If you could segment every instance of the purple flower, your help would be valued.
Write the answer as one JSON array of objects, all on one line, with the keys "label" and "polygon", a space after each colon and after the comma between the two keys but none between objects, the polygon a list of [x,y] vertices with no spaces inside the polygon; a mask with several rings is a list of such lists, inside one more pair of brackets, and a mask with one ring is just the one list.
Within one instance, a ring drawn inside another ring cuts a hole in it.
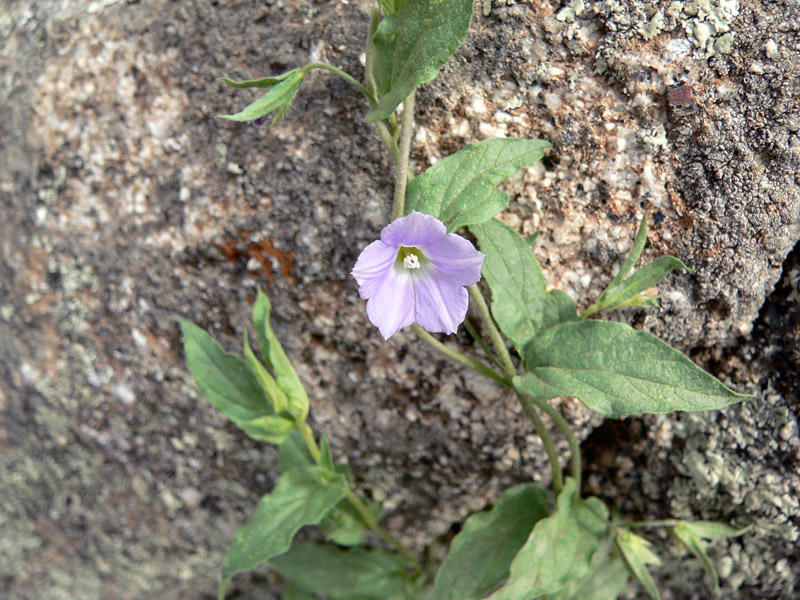
[{"label": "purple flower", "polygon": [[455,333],[459,324],[465,319],[468,303],[468,293],[464,286],[479,282],[484,255],[475,249],[469,241],[453,232],[448,234],[444,224],[434,217],[415,211],[407,216],[397,219],[382,230],[380,239],[370,244],[362,251],[352,272],[359,285],[360,298],[367,299],[367,315],[386,340],[398,331],[414,323],[431,332]]}]

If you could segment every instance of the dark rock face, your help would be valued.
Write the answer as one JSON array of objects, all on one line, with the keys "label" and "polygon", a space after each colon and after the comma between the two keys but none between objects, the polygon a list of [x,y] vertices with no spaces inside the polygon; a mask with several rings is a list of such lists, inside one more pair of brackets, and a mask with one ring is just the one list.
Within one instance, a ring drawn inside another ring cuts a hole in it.
[{"label": "dark rock face", "polygon": [[[312,73],[286,118],[274,128],[224,122],[214,116],[239,109],[254,96],[215,83],[217,75],[241,78],[277,73],[319,57],[360,76],[367,3],[213,3],[32,0],[0,3],[0,443],[0,584],[10,598],[212,598],[219,564],[230,538],[277,476],[275,452],[247,439],[198,396],[185,368],[177,325],[168,317],[179,314],[206,328],[229,349],[239,349],[257,285],[273,298],[275,326],[308,386],[315,424],[351,462],[366,491],[387,506],[389,528],[420,545],[519,481],[549,477],[539,443],[512,399],[481,379],[433,356],[404,333],[385,344],[367,321],[349,272],[360,250],[380,232],[391,196],[391,168],[364,117],[366,105],[346,83],[322,73]],[[800,234],[798,227],[798,13],[793,3],[752,3],[737,9],[731,54],[701,55],[681,23],[697,18],[667,12],[661,32],[647,40],[640,31],[655,18],[649,2],[593,2],[570,23],[554,4],[508,4],[475,19],[470,37],[436,82],[421,90],[414,156],[418,169],[476,139],[504,135],[550,138],[556,151],[505,185],[513,200],[506,220],[526,234],[541,230],[537,254],[551,283],[586,303],[599,292],[628,248],[642,210],[651,215],[650,257],[671,251],[697,270],[664,283],[662,309],[623,316],[678,344],[724,379],[754,391],[757,399],[719,414],[651,418],[632,422],[630,456],[611,473],[589,465],[589,488],[639,516],[716,518],[760,525],[749,537],[731,542],[726,598],[786,598],[798,568],[798,484],[796,472],[798,392],[788,375],[797,365],[796,266],[785,266],[783,287],[750,327]],[[264,597],[280,585],[266,570],[242,581],[241,597]],[[562,406],[583,438],[602,422],[572,400]],[[665,597],[688,598],[664,568]]]}]

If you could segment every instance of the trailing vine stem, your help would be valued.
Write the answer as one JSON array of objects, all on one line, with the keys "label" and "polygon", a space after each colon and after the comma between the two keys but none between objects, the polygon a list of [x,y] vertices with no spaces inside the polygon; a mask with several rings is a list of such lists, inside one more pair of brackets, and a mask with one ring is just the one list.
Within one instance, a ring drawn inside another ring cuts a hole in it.
[{"label": "trailing vine stem", "polygon": [[[421,563],[415,553],[408,548],[381,526],[372,515],[363,501],[348,485],[345,497],[358,514],[365,525],[382,539],[394,547],[409,560],[417,572],[422,572],[423,568]],[[304,421],[296,420],[295,424],[315,462],[322,467],[322,460],[321,453],[310,426]]]},{"label": "trailing vine stem", "polygon": [[399,159],[396,164],[396,170],[394,196],[393,207],[391,215],[391,220],[393,221],[403,216],[405,203],[406,186],[408,182],[410,145],[413,137],[413,123],[415,103],[415,91],[412,91],[410,95],[403,101],[403,111],[402,120],[400,128],[399,151]]},{"label": "trailing vine stem", "polygon": [[560,463],[558,453],[553,440],[548,431],[545,424],[538,413],[537,406],[531,402],[528,396],[517,392],[517,397],[525,412],[533,424],[542,441],[550,463],[551,468],[554,493],[559,494],[563,488],[563,473]]}]

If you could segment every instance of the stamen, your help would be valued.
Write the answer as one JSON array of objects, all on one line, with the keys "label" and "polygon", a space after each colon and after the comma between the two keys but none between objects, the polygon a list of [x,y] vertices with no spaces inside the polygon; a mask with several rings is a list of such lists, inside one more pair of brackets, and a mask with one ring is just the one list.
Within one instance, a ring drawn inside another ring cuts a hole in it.
[{"label": "stamen", "polygon": [[403,262],[403,267],[406,269],[419,269],[421,265],[420,264],[419,258],[416,254],[410,253],[404,257]]}]

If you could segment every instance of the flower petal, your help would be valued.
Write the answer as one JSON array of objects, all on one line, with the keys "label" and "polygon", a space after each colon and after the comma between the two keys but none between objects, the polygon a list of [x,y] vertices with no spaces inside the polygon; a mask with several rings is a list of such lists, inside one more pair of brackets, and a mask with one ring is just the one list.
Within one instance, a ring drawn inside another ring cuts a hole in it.
[{"label": "flower petal", "polygon": [[387,244],[398,248],[402,246],[421,246],[432,243],[440,238],[444,238],[447,232],[445,225],[439,220],[432,216],[421,213],[416,210],[408,215],[395,220],[384,228],[381,233],[381,240]]},{"label": "flower petal", "polygon": [[378,240],[368,245],[361,253],[351,273],[360,286],[359,293],[362,298],[367,299],[373,295],[389,272],[397,256],[397,249]]},{"label": "flower petal", "polygon": [[415,302],[414,311],[414,321],[429,332],[455,333],[460,323],[464,321],[468,306],[468,292],[463,286],[453,280],[445,274],[432,266],[427,276],[416,277],[414,281]]},{"label": "flower petal", "polygon": [[409,275],[389,269],[382,278],[379,285],[375,285],[375,290],[367,302],[367,314],[371,322],[378,327],[385,340],[398,331],[414,323],[415,290]]},{"label": "flower petal", "polygon": [[450,233],[445,237],[425,245],[421,249],[436,269],[450,277],[454,282],[465,286],[477,283],[481,277],[481,269],[484,258],[484,254],[476,250],[470,241],[455,233]]}]

